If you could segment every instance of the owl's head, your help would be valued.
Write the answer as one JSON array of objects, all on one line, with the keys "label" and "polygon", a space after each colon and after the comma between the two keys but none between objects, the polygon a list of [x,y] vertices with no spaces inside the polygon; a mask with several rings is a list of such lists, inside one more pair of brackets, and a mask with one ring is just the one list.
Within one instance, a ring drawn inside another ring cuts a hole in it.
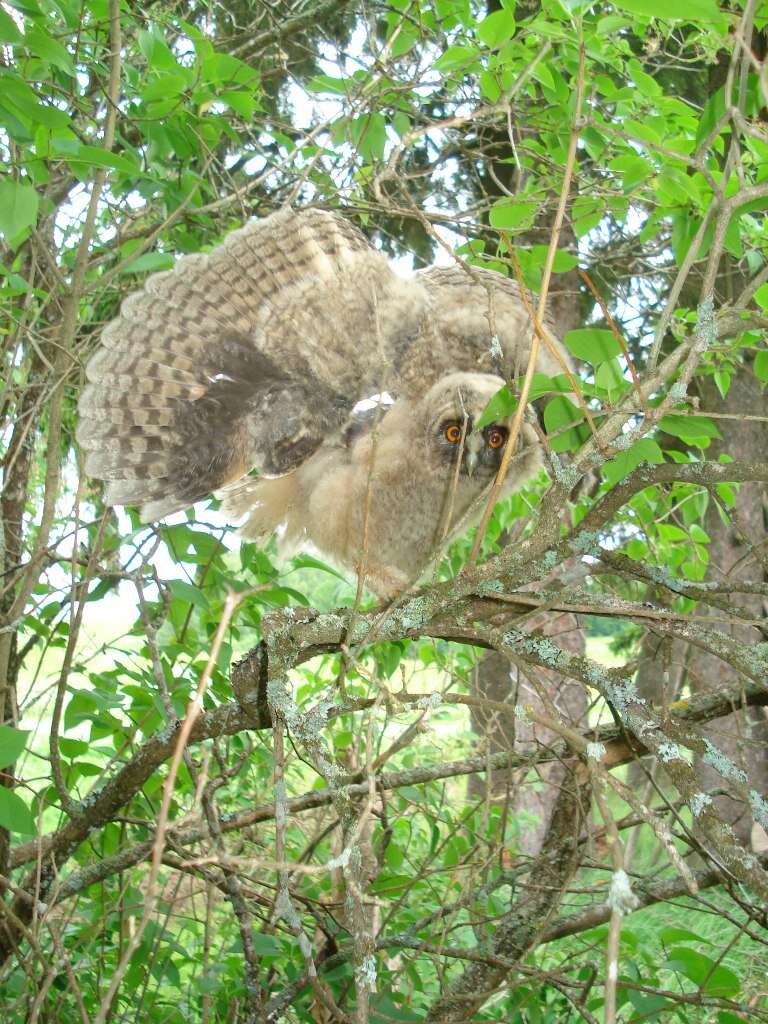
[{"label": "owl's head", "polygon": [[484,485],[498,470],[509,433],[508,423],[502,422],[490,423],[478,429],[476,425],[489,402],[505,383],[502,379],[494,375],[466,372],[460,372],[443,377],[427,392],[422,401],[427,447],[432,457],[430,461],[436,469],[455,466],[457,458],[461,459],[459,473]]}]

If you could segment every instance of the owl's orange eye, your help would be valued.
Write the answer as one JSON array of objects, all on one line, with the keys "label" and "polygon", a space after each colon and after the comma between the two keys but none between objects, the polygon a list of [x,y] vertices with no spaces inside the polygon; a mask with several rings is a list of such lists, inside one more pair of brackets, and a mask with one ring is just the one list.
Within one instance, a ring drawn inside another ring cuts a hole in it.
[{"label": "owl's orange eye", "polygon": [[499,449],[505,444],[507,436],[505,431],[497,429],[490,430],[486,436],[486,442],[489,447],[495,450]]},{"label": "owl's orange eye", "polygon": [[461,428],[457,423],[453,423],[446,426],[444,430],[444,436],[451,444],[456,444],[461,440],[462,432]]}]

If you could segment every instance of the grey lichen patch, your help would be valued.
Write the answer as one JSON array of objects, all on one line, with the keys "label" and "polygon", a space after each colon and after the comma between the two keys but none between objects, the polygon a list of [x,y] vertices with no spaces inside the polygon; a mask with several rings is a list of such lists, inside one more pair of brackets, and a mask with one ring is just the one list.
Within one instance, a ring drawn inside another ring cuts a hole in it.
[{"label": "grey lichen patch", "polygon": [[346,631],[348,624],[348,620],[346,616],[337,612],[328,612],[317,617],[314,621],[310,622],[305,625],[304,635],[308,641],[314,638],[320,632],[324,634]]},{"label": "grey lichen patch", "polygon": [[416,700],[414,703],[416,707],[422,710],[430,710],[439,707],[442,703],[442,699],[440,693],[434,692],[427,695],[424,695]]},{"label": "grey lichen patch", "polygon": [[275,904],[275,918],[284,920],[296,936],[301,952],[305,960],[311,961],[312,955],[311,945],[302,927],[301,921],[288,892],[285,888],[280,887]]},{"label": "grey lichen patch", "polygon": [[402,606],[389,612],[389,622],[394,625],[396,631],[406,633],[421,629],[429,617],[430,610],[424,598],[415,597]]},{"label": "grey lichen patch", "polygon": [[287,792],[284,780],[278,778],[274,785],[275,813],[275,823],[277,828],[284,828],[287,823],[289,814]]},{"label": "grey lichen patch", "polygon": [[307,712],[301,714],[296,707],[292,725],[296,737],[306,741],[319,739],[328,722],[328,713],[334,706],[332,701],[326,699],[321,701]]},{"label": "grey lichen patch", "polygon": [[482,581],[477,584],[476,592],[479,597],[490,596],[492,597],[498,594],[503,593],[505,589],[500,580],[490,580],[488,581]]},{"label": "grey lichen patch", "polygon": [[735,765],[726,755],[721,752],[705,737],[704,742],[707,749],[702,758],[703,762],[711,766],[724,778],[745,783],[747,779],[746,773]]},{"label": "grey lichen patch", "polygon": [[531,720],[527,710],[525,706],[520,704],[516,704],[513,709],[513,714],[518,721],[525,724],[529,724]]},{"label": "grey lichen patch", "polygon": [[694,817],[699,817],[706,806],[711,806],[713,802],[711,797],[706,793],[701,792],[693,795],[690,801],[690,805],[691,811]]},{"label": "grey lichen patch", "polygon": [[571,465],[564,465],[554,451],[551,455],[551,462],[552,472],[556,483],[569,491],[573,489],[579,482],[581,475],[577,469]]},{"label": "grey lichen patch", "polygon": [[586,748],[586,754],[587,758],[600,763],[606,754],[606,747],[601,742],[588,742]]},{"label": "grey lichen patch", "polygon": [[667,763],[676,760],[682,760],[683,758],[679,747],[673,743],[663,742],[656,749],[656,754],[662,762]]},{"label": "grey lichen patch", "polygon": [[[340,784],[344,774],[339,765],[332,761],[322,748],[313,750],[315,765],[317,769],[322,775],[333,792],[338,794],[341,790]],[[349,799],[346,795],[344,799]]]},{"label": "grey lichen patch", "polygon": [[644,566],[645,574],[653,581],[674,591],[680,592],[689,589],[704,591],[717,588],[716,582],[699,581],[692,581],[682,578],[674,577],[666,567],[651,566]]},{"label": "grey lichen patch", "polygon": [[268,680],[266,688],[268,706],[291,727],[294,718],[299,712],[288,687],[288,681],[286,677],[280,676]]},{"label": "grey lichen patch", "polygon": [[499,362],[503,361],[504,355],[503,350],[498,335],[493,334],[490,341],[489,353],[492,358],[493,359]]},{"label": "grey lichen patch", "polygon": [[569,657],[548,638],[540,635],[530,634],[515,630],[510,630],[502,636],[503,643],[517,652],[524,652],[537,659],[540,663],[552,668],[557,668],[561,661],[567,662]]},{"label": "grey lichen patch", "polygon": [[635,427],[617,436],[612,443],[613,448],[620,451],[629,449],[639,440],[645,435],[647,429],[642,429]]},{"label": "grey lichen patch", "polygon": [[287,891],[281,888],[278,892],[277,898],[275,904],[275,913],[276,917],[281,918],[291,925],[294,921],[298,922],[298,916]]},{"label": "grey lichen patch", "polygon": [[749,801],[755,821],[766,830],[768,830],[768,804],[762,796],[756,790],[752,789],[749,793]]},{"label": "grey lichen patch", "polygon": [[377,975],[376,961],[373,955],[367,954],[355,968],[355,976],[358,984],[363,984],[367,987],[369,991],[375,991],[375,987]]},{"label": "grey lichen patch", "polygon": [[315,707],[304,713],[300,710],[288,689],[286,679],[282,678],[269,680],[267,684],[267,695],[268,703],[273,713],[281,718],[296,739],[305,743],[311,752],[316,767],[333,791],[338,791],[343,772],[325,751],[322,739],[322,733],[328,721],[328,712],[333,706],[333,702],[329,700],[320,701]]},{"label": "grey lichen patch", "polygon": [[574,553],[597,556],[599,553],[599,534],[586,531],[579,531],[571,540],[571,547]]},{"label": "grey lichen patch", "polygon": [[675,402],[682,401],[687,396],[687,389],[684,383],[680,381],[677,381],[672,384],[668,391],[668,397],[673,403]]},{"label": "grey lichen patch", "polygon": [[[616,682],[608,676],[603,683],[605,694],[620,715],[625,715],[633,704],[646,704],[645,699],[640,697],[634,679],[627,679],[620,683]],[[596,675],[593,670],[592,675]]]},{"label": "grey lichen patch", "polygon": [[660,728],[659,724],[650,719],[645,719],[637,726],[636,733],[639,739],[644,740],[645,737],[651,733],[656,731]]},{"label": "grey lichen patch", "polygon": [[603,687],[608,688],[612,688],[617,685],[611,678],[608,669],[601,666],[598,663],[589,661],[584,665],[584,673],[589,683],[598,688]]},{"label": "grey lichen patch", "polygon": [[667,567],[659,567],[647,564],[644,568],[646,575],[653,581],[659,584],[670,588],[674,590],[683,589],[689,585],[689,581],[685,580],[679,580],[671,575]]},{"label": "grey lichen patch", "polygon": [[753,678],[758,679],[762,679],[765,675],[768,668],[768,660],[766,657],[767,649],[765,644],[761,643],[751,647],[742,644],[740,652],[746,672]]},{"label": "grey lichen patch", "polygon": [[544,571],[550,571],[556,567],[558,563],[558,557],[555,551],[550,550],[543,555],[540,561],[541,566]]},{"label": "grey lichen patch", "polygon": [[345,847],[339,855],[330,859],[325,866],[330,870],[338,868],[345,868],[350,862],[352,851],[350,847]]},{"label": "grey lichen patch", "polygon": [[717,327],[714,314],[714,304],[713,297],[709,296],[697,306],[697,322],[695,331],[696,339],[696,350],[704,351],[713,345],[717,340]]},{"label": "grey lichen patch", "polygon": [[639,905],[639,901],[632,890],[630,880],[627,874],[622,868],[613,873],[608,896],[608,906],[615,912],[622,915],[632,911]]}]

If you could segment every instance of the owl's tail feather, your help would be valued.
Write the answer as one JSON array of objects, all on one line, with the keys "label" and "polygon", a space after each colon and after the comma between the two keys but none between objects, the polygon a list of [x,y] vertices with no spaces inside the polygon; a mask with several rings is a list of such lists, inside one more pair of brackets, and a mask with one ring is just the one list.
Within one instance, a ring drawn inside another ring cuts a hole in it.
[{"label": "owl's tail feather", "polygon": [[300,506],[301,492],[298,482],[298,474],[294,472],[280,477],[266,479],[242,478],[220,490],[215,495],[222,500],[222,511],[228,518],[237,519],[247,516],[239,531],[242,537],[255,540],[265,540],[281,526],[285,526],[280,545],[281,549],[294,546],[299,540],[298,533],[302,532],[298,524],[302,522]]}]

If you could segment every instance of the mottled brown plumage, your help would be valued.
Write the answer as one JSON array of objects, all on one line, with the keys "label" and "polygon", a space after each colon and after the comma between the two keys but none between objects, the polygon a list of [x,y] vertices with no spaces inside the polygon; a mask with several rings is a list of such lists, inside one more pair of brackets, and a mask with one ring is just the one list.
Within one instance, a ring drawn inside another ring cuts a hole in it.
[{"label": "mottled brown plumage", "polygon": [[[212,492],[223,491],[230,512],[251,515],[245,531],[261,537],[286,522],[286,536],[295,543],[309,541],[345,567],[355,568],[361,556],[362,511],[369,478],[372,482],[366,562],[371,587],[384,595],[401,588],[425,563],[443,526],[450,532],[491,478],[492,459],[476,474],[459,473],[435,440],[437,407],[468,424],[464,448],[477,445],[471,426],[506,377],[525,369],[532,333],[517,287],[502,275],[474,268],[432,268],[403,279],[350,223],[336,213],[284,210],[235,231],[210,253],[182,258],[171,271],[151,276],[103,332],[102,344],[87,366],[88,384],[81,398],[78,438],[86,454],[86,472],[107,482],[106,502],[140,506],[144,522],[183,508]],[[355,404],[385,390],[398,398],[371,433],[369,424],[349,427]],[[539,463],[534,448],[514,462],[509,481],[518,482]],[[561,373],[561,367],[544,350],[537,367],[544,372]],[[440,526],[439,509],[451,508],[451,521]],[[449,484],[456,490],[448,507],[445,503]]]}]

